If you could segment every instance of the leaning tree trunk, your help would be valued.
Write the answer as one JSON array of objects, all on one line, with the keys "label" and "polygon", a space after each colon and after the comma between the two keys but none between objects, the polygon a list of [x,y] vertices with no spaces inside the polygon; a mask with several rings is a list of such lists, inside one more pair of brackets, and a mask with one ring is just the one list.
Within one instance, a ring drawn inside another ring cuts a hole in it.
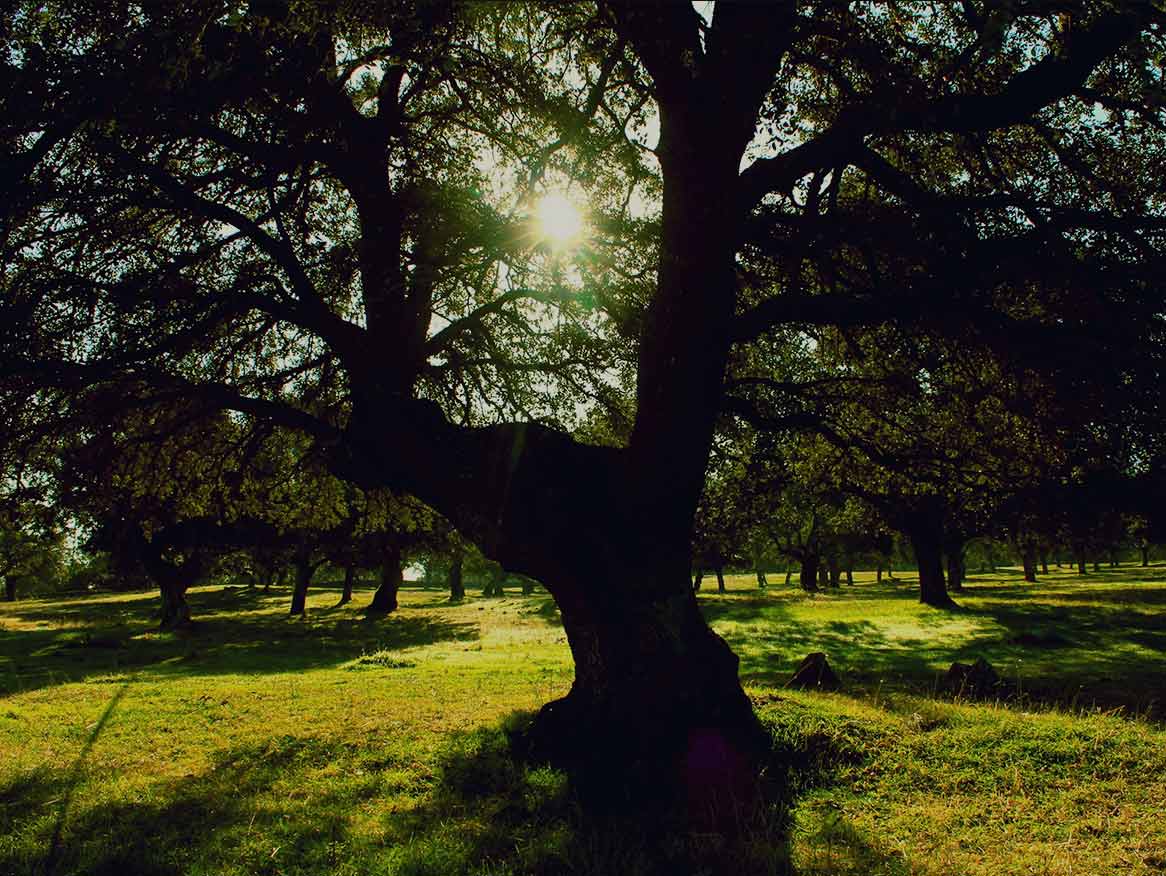
[{"label": "leaning tree trunk", "polygon": [[394,544],[386,548],[382,557],[380,583],[369,606],[368,611],[376,613],[390,613],[398,609],[398,595],[403,579],[403,554],[401,549],[398,545]]},{"label": "leaning tree trunk", "polygon": [[345,567],[345,574],[340,604],[343,605],[349,603],[352,599],[353,588],[355,576],[355,564],[352,562],[348,562]]},{"label": "leaning tree trunk", "polygon": [[919,575],[920,595],[920,602],[935,607],[949,608],[956,606],[948,593],[944,576],[942,558],[942,532],[934,521],[919,521],[912,528],[909,534],[915,552]]},{"label": "leaning tree trunk", "polygon": [[295,572],[295,580],[292,599],[289,614],[293,616],[303,616],[306,611],[306,598],[314,568],[312,563],[310,550],[302,549],[297,552],[294,568]]},{"label": "leaning tree trunk", "polygon": [[693,577],[691,588],[694,593],[700,591],[701,589],[703,578],[703,569],[698,566]]},{"label": "leaning tree trunk", "polygon": [[788,587],[791,583],[792,577],[792,564],[787,562],[785,574],[784,585]]}]

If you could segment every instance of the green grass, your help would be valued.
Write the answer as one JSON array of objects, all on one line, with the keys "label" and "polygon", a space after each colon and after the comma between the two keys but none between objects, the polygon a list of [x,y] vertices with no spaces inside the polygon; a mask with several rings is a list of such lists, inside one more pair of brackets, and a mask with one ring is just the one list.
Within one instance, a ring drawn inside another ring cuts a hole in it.
[{"label": "green grass", "polygon": [[[199,629],[187,635],[153,630],[154,596],[131,594],[23,602],[0,607],[0,874],[134,873],[165,874],[767,873],[832,874],[1166,873],[1166,715],[1158,699],[1166,689],[1166,567],[1076,575],[1066,572],[1026,586],[1012,573],[974,577],[956,612],[919,607],[909,583],[876,585],[861,573],[855,587],[815,598],[777,585],[760,594],[747,576],[729,577],[727,595],[701,594],[705,613],[741,656],[741,674],[789,769],[780,798],[728,843],[717,835],[654,832],[623,817],[585,816],[558,772],[517,764],[509,755],[504,730],[520,715],[568,689],[570,657],[553,605],[544,594],[448,604],[439,590],[405,589],[400,612],[374,621],[357,606],[336,607],[335,590],[312,594],[306,620],[286,618],[287,593],[201,587],[190,594]],[[952,660],[989,659],[1017,694],[1007,700],[964,701],[943,693],[939,680]],[[798,661],[810,650],[824,650],[844,682],[839,693],[793,692],[782,687]]]}]

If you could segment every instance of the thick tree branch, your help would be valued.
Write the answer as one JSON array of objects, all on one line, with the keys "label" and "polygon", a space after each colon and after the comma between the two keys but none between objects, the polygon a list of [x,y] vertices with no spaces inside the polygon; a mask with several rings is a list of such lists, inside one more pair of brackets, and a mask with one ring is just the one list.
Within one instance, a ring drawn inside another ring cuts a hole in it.
[{"label": "thick tree branch", "polygon": [[1150,3],[1141,4],[1103,17],[1089,28],[1074,32],[1070,53],[1049,52],[1044,58],[1017,74],[1000,92],[991,95],[957,94],[922,104],[903,101],[901,95],[869,98],[867,102],[842,108],[832,125],[812,139],[777,157],[756,161],[740,175],[739,200],[742,210],[751,210],[769,193],[790,191],[798,180],[815,169],[835,167],[851,163],[868,135],[905,131],[960,132],[987,131],[1022,123],[1039,110],[1079,90],[1097,65],[1132,40],[1154,11]]}]

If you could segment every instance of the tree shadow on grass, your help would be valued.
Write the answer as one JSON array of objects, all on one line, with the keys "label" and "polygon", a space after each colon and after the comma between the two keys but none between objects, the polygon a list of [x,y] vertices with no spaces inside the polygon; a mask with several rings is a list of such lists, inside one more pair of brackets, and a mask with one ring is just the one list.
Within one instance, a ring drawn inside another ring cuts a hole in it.
[{"label": "tree shadow on grass", "polygon": [[[86,627],[71,623],[39,629],[0,629],[0,696],[132,670],[140,676],[187,676],[284,673],[334,666],[372,654],[381,654],[448,641],[473,641],[479,637],[478,625],[406,608],[385,618],[370,619],[351,611],[344,615],[316,611],[308,619],[292,619],[272,606],[273,599],[239,587],[240,592],[199,593],[203,616],[190,631],[162,633],[146,621],[125,622],[122,608],[109,612],[94,610]],[[39,614],[55,613],[35,610],[20,613],[25,621],[36,621]]]},{"label": "tree shadow on grass", "polygon": [[56,773],[20,780],[0,789],[10,841],[0,846],[0,872],[48,876],[66,874],[176,876],[198,870],[203,872],[280,873],[332,873],[336,854],[335,844],[346,836],[348,815],[361,796],[346,785],[339,790],[319,792],[309,807],[295,804],[295,783],[334,759],[343,746],[311,740],[284,738],[225,752],[206,773],[152,785],[144,798],[86,802],[84,787],[77,796],[78,803],[62,815],[60,801],[70,790],[64,776]]},{"label": "tree shadow on grass", "polygon": [[982,654],[1015,683],[1016,687],[1034,701],[1065,706],[1116,708],[1154,720],[1164,719],[1162,693],[1166,688],[1166,614],[1137,610],[1131,603],[1118,598],[1112,606],[1081,603],[1072,605],[994,600],[977,605],[973,613],[993,620],[994,630],[969,638],[960,650],[966,655]]},{"label": "tree shadow on grass", "polygon": [[[946,669],[955,661],[970,663],[983,656],[1007,682],[1001,695],[1018,696],[1027,703],[1076,708],[1121,708],[1156,721],[1165,716],[1162,691],[1166,689],[1166,614],[1157,609],[1166,599],[1166,588],[1133,585],[1115,575],[1113,582],[1082,583],[1067,577],[1034,586],[1017,582],[972,585],[965,593],[962,607],[948,611],[921,610],[905,618],[841,620],[807,620],[804,612],[796,613],[797,599],[760,597],[701,599],[704,616],[718,625],[741,660],[741,676],[747,683],[782,686],[807,653],[823,650],[849,692],[895,689],[930,696],[944,692]],[[866,585],[843,591],[839,602],[849,602],[864,591],[884,600],[912,600],[914,594],[886,585]]]},{"label": "tree shadow on grass", "polygon": [[702,611],[710,622],[751,623],[746,632],[727,627],[722,632],[741,661],[740,672],[744,682],[782,687],[806,655],[813,652],[823,652],[848,689],[866,689],[889,683],[918,692],[934,690],[937,683],[937,664],[950,657],[952,644],[941,639],[894,635],[884,626],[872,620],[827,620],[812,623],[794,614],[786,601],[720,601],[702,604]]},{"label": "tree shadow on grass", "polygon": [[[440,876],[465,873],[580,874],[635,876],[778,874],[796,874],[791,861],[790,830],[792,809],[807,791],[837,782],[839,767],[863,761],[867,755],[848,742],[847,734],[830,732],[792,720],[774,727],[763,800],[752,801],[715,829],[702,818],[695,823],[684,802],[662,810],[653,806],[641,808],[641,793],[626,799],[616,787],[610,799],[596,799],[594,786],[581,798],[566,773],[516,757],[508,737],[531,719],[528,713],[513,713],[497,727],[453,735],[435,770],[438,780],[423,804],[394,819],[388,829],[401,849],[400,872]],[[873,864],[879,855],[868,846],[865,859]]]},{"label": "tree shadow on grass", "polygon": [[562,619],[560,611],[553,597],[545,595],[527,597],[527,604],[518,609],[519,614],[525,617],[537,617],[553,627],[562,627]]},{"label": "tree shadow on grass", "polygon": [[[500,725],[451,735],[433,761],[421,762],[404,739],[391,754],[368,742],[284,736],[223,750],[203,773],[124,790],[107,778],[64,767],[15,778],[0,788],[0,812],[6,838],[0,845],[0,872],[48,876],[80,873],[167,876],[195,872],[275,874],[382,873],[446,876],[469,874],[641,874],[790,874],[790,810],[805,791],[834,782],[836,766],[864,757],[838,734],[800,729],[796,720],[775,728],[773,764],[779,775],[763,808],[729,835],[691,828],[682,820],[617,808],[583,806],[564,773],[516,759],[507,734],[528,716],[515,714]],[[853,845],[864,861],[876,863],[875,854]],[[66,812],[58,804],[69,795],[76,801]]]}]

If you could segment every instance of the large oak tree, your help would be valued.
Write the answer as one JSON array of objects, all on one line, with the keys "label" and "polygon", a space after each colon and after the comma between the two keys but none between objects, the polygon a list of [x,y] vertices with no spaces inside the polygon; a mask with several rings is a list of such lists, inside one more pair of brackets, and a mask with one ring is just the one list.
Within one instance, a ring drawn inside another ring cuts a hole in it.
[{"label": "large oak tree", "polygon": [[[4,411],[16,425],[54,423],[82,386],[134,384],[298,429],[328,447],[334,472],[363,486],[407,491],[437,509],[505,567],[540,579],[558,602],[577,670],[570,694],[541,711],[534,736],[555,750],[679,754],[693,746],[744,747],[756,727],[730,648],[703,622],[688,582],[688,547],[731,352],[784,325],[990,325],[998,337],[1045,337],[1081,328],[1081,304],[1122,307],[1147,325],[1161,308],[1146,286],[1161,265],[1162,205],[1156,187],[1163,147],[1160,14],[1150,2],[719,3],[707,21],[689,4],[538,5],[195,3],[171,10],[62,2],[14,4],[3,63],[6,184],[2,363]],[[524,211],[545,179],[570,180],[594,197],[595,237],[588,257],[566,266],[532,240]],[[634,370],[636,409],[626,445],[600,448],[571,438],[572,412],[599,403],[627,362]]]}]

